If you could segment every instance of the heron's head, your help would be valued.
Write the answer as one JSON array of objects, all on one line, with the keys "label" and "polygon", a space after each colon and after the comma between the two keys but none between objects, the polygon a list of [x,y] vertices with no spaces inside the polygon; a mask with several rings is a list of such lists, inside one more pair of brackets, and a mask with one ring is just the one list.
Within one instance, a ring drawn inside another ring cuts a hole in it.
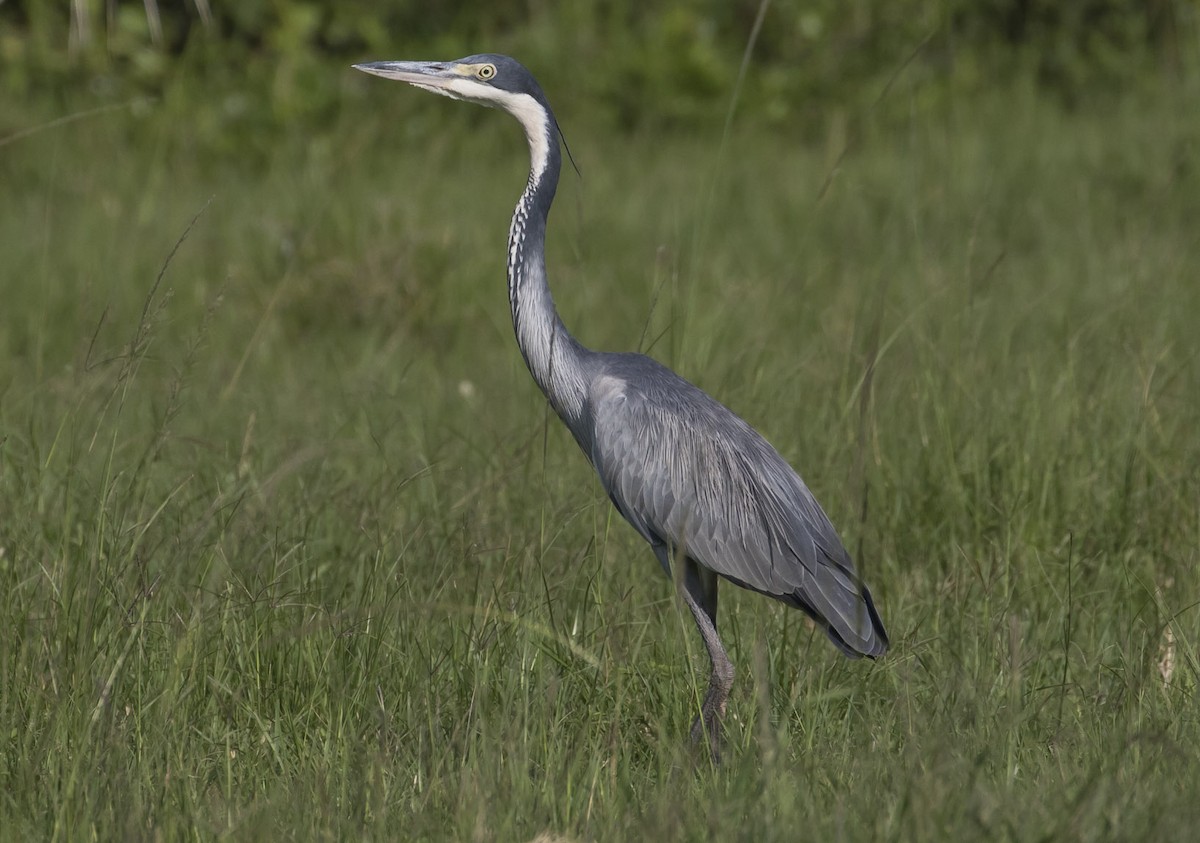
[{"label": "heron's head", "polygon": [[551,166],[556,180],[558,162],[557,125],[545,96],[532,74],[520,63],[505,55],[481,54],[449,62],[424,62],[386,61],[353,65],[356,69],[388,79],[403,81],[419,88],[453,98],[503,109],[518,119],[524,129],[530,146],[532,176],[539,177]]},{"label": "heron's head", "polygon": [[406,82],[416,87],[456,99],[478,103],[486,106],[503,108],[511,112],[528,106],[530,98],[545,108],[545,97],[533,76],[522,64],[507,56],[492,54],[480,54],[449,62],[382,61],[354,65],[355,69],[385,78]]}]

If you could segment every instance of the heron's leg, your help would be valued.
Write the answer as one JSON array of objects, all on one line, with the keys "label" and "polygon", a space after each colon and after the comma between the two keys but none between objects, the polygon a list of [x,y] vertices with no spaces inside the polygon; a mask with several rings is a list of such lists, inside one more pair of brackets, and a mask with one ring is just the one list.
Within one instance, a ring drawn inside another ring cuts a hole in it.
[{"label": "heron's leg", "polygon": [[715,573],[687,557],[683,580],[683,597],[694,617],[709,655],[712,671],[706,695],[701,707],[701,712],[692,725],[691,736],[693,742],[698,742],[707,736],[714,761],[719,759],[721,721],[725,714],[727,702],[734,676],[734,668],[716,631],[718,577]]}]

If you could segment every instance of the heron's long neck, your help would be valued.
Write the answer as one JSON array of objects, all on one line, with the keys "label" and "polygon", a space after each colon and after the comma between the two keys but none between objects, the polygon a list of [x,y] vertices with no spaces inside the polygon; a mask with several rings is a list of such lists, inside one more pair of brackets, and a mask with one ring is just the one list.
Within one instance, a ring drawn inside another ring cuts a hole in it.
[{"label": "heron's long neck", "polygon": [[526,130],[531,152],[531,167],[528,183],[514,211],[509,234],[508,271],[509,296],[514,327],[519,347],[531,373],[559,415],[569,422],[580,418],[585,398],[584,349],[567,331],[558,315],[548,286],[544,250],[547,215],[555,194],[561,166],[561,158],[553,120],[548,111],[531,109],[517,115]]}]

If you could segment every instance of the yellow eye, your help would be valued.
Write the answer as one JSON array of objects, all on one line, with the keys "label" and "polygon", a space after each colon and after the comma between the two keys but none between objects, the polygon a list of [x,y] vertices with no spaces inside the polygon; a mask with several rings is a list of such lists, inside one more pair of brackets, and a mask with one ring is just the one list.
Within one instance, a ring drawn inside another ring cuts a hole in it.
[{"label": "yellow eye", "polygon": [[494,65],[490,64],[486,64],[479,67],[476,72],[477,78],[484,81],[491,80],[496,74],[496,69]]}]

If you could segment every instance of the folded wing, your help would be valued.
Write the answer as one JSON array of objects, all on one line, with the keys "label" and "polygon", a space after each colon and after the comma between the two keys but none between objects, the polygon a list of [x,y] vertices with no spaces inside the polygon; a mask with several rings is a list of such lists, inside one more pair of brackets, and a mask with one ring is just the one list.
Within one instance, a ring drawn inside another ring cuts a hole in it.
[{"label": "folded wing", "polygon": [[846,655],[882,655],[889,643],[873,601],[831,523],[799,476],[765,439],[732,412],[666,368],[643,356],[622,355],[620,361],[593,382],[590,396],[593,419],[591,459],[607,492],[623,516],[650,542],[670,545],[673,554],[681,552],[732,582],[801,608],[818,622]]}]

